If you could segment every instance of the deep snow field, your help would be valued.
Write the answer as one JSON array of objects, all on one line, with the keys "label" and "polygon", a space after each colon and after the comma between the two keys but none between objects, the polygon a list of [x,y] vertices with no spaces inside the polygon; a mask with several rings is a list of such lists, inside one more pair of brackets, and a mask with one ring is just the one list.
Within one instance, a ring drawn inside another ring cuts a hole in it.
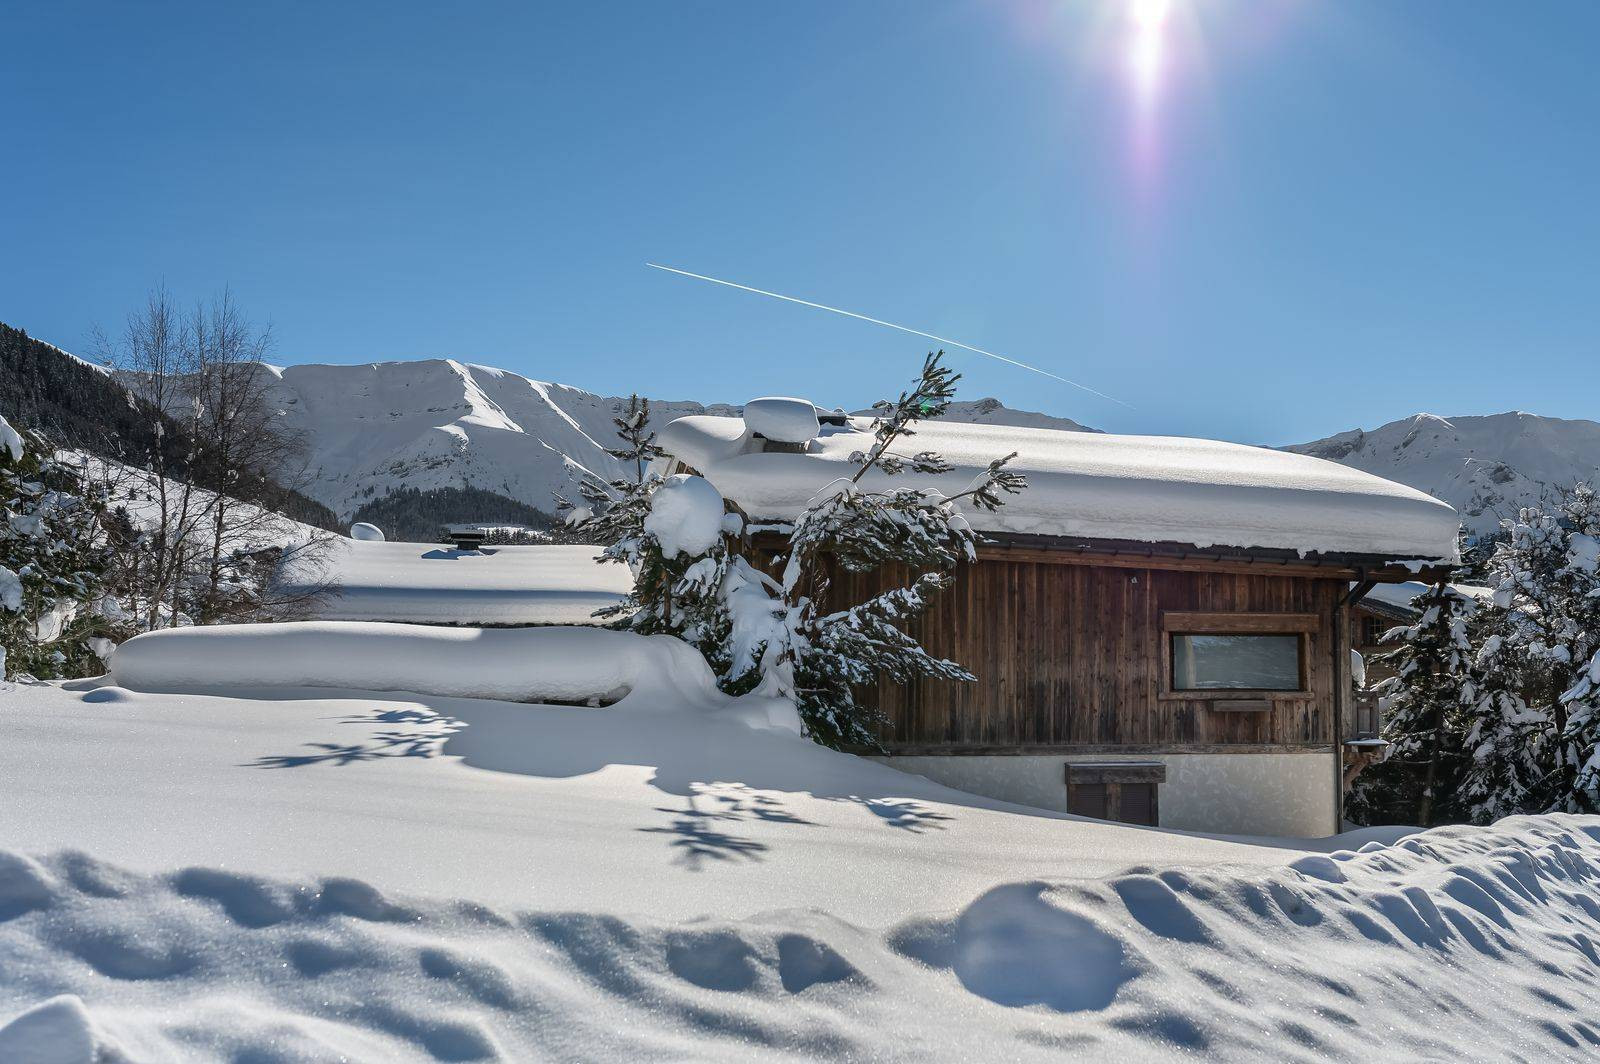
[{"label": "deep snow field", "polygon": [[[1229,1060],[1591,1060],[1600,1035],[1600,818],[1543,817],[1409,835],[1398,829],[1314,841],[1217,839],[1086,821],[981,799],[814,745],[720,705],[688,711],[667,687],[634,691],[610,707],[546,706],[438,695],[296,689],[180,694],[133,691],[108,679],[0,690],[0,1061],[640,1060],[1010,1060],[1211,1058]],[[115,660],[120,683],[136,683],[140,670]]]}]

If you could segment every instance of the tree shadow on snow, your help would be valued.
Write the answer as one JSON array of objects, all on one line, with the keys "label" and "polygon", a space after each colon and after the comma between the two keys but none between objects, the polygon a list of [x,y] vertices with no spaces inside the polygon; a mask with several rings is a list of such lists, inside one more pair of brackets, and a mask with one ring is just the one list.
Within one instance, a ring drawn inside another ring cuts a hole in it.
[{"label": "tree shadow on snow", "polygon": [[[686,808],[659,810],[674,818],[671,827],[640,829],[670,835],[685,864],[694,867],[709,860],[758,859],[765,846],[748,844],[717,825],[754,820],[803,827],[813,823],[788,810],[780,792],[806,793],[817,799],[858,805],[887,827],[913,834],[941,829],[952,817],[918,799],[988,808],[1010,807],[816,745],[792,735],[681,714],[549,706],[407,694],[340,691],[339,697],[404,699],[408,707],[341,718],[340,723],[355,726],[386,725],[359,742],[309,742],[301,751],[263,755],[248,763],[249,767],[280,769],[344,765],[393,757],[456,757],[469,767],[555,779],[582,777],[611,765],[637,765],[654,769],[650,783],[664,793],[686,799]],[[326,690],[294,689],[270,692],[274,698],[328,698]],[[1050,818],[1046,810],[1018,810]]]},{"label": "tree shadow on snow", "polygon": [[[274,769],[347,764],[390,757],[452,757],[473,768],[553,779],[578,778],[615,765],[651,768],[650,784],[666,794],[687,800],[684,807],[658,810],[672,819],[666,826],[639,829],[668,836],[679,862],[690,868],[708,867],[710,862],[760,860],[767,847],[728,830],[737,821],[762,821],[805,827],[811,823],[787,810],[782,791],[858,806],[886,827],[912,835],[941,830],[954,818],[949,807],[993,810],[1051,820],[1081,820],[1061,812],[1016,805],[960,791],[859,757],[826,749],[793,735],[682,713],[540,705],[404,693],[341,691],[335,698],[392,699],[409,707],[344,719],[350,725],[387,725],[362,742],[309,744],[302,752],[259,757],[251,766]],[[1314,840],[1219,836],[1237,843],[1300,852],[1323,850]],[[302,689],[271,692],[273,698],[330,698],[331,692]],[[1116,830],[1163,830],[1116,824]]]},{"label": "tree shadow on snow", "polygon": [[[690,795],[685,800],[685,808],[678,810],[658,806],[655,811],[672,817],[668,825],[635,829],[646,834],[662,834],[670,837],[669,846],[675,853],[675,863],[697,872],[710,861],[760,860],[770,848],[767,844],[724,831],[722,825],[746,819],[748,814],[738,799],[731,796],[714,796],[720,801],[733,803],[732,808],[702,810],[696,796]],[[756,816],[785,823],[804,824],[811,823],[786,813],[773,816]],[[756,796],[772,807],[780,804],[767,796]]]},{"label": "tree shadow on snow", "polygon": [[417,709],[397,709],[372,714],[345,718],[340,722],[348,724],[390,723],[419,725],[414,730],[392,729],[375,732],[368,741],[346,744],[319,742],[305,744],[305,752],[296,754],[262,755],[244,767],[273,768],[296,768],[322,764],[340,765],[397,757],[413,757],[430,758],[439,756],[449,736],[464,725],[460,722],[448,717]]}]

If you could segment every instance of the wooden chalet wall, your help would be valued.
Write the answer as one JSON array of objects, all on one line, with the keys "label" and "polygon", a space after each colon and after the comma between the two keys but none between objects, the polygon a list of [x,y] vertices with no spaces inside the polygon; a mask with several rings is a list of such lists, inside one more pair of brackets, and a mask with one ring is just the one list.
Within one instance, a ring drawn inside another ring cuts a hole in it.
[{"label": "wooden chalet wall", "polygon": [[[978,563],[959,568],[955,582],[913,627],[931,653],[956,660],[978,676],[977,683],[923,682],[905,688],[882,681],[875,700],[888,719],[881,738],[891,752],[906,753],[1134,752],[1325,748],[1334,742],[1335,608],[1348,583],[1338,578],[1096,564],[1048,560],[981,557]],[[1308,694],[1274,695],[1266,712],[1223,712],[1214,701],[1160,697],[1164,659],[1161,617],[1164,611],[1287,613],[1317,617],[1307,639],[1306,674]],[[883,574],[834,572],[830,605],[861,601],[883,586]]]}]

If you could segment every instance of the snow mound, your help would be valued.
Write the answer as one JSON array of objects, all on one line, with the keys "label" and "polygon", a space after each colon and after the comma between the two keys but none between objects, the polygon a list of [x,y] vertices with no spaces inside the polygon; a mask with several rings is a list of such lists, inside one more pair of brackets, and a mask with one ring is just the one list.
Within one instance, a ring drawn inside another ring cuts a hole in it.
[{"label": "snow mound", "polygon": [[9,456],[12,461],[20,461],[25,453],[24,443],[20,433],[11,426],[4,418],[0,416],[0,455]]},{"label": "snow mound", "polygon": [[808,400],[783,397],[765,397],[752,400],[744,406],[743,421],[748,431],[767,440],[780,443],[801,444],[813,439],[818,433],[820,425],[814,405]]},{"label": "snow mound", "polygon": [[466,898],[395,896],[362,879],[261,876],[204,865],[136,874],[72,851],[44,858],[53,887],[46,904],[0,925],[0,1021],[0,1046],[28,1047],[27,1060],[88,1061],[102,1029],[136,1059],[591,1059],[744,1061],[809,1059],[1230,1060],[1592,1059],[1600,1044],[1600,908],[1592,899],[1600,874],[1600,828],[1593,818],[1541,817],[1423,833],[1396,845],[1325,857],[1338,876],[1279,869],[1130,870],[1107,878],[999,883],[954,912],[915,915],[882,929],[859,926],[815,910],[676,922],[616,913],[495,908]]},{"label": "snow mound", "polygon": [[102,1056],[90,1017],[81,1000],[73,995],[62,995],[50,999],[24,1012],[0,1028],[0,1060],[41,1064],[95,1064]]},{"label": "snow mound", "polygon": [[386,538],[382,531],[377,525],[366,522],[356,522],[350,526],[349,536],[352,540],[368,542],[384,542]]},{"label": "snow mound", "polygon": [[671,559],[683,554],[691,556],[703,555],[715,544],[722,533],[724,521],[724,501],[717,489],[703,477],[685,474],[677,474],[667,478],[651,495],[649,512],[644,519],[644,530],[656,537],[666,558]]},{"label": "snow mound", "polygon": [[762,698],[733,699],[717,690],[713,674],[700,653],[676,638],[576,627],[482,629],[365,622],[324,621],[195,627],[148,632],[119,645],[112,657],[111,674],[121,687],[149,693],[271,688],[333,688],[531,702],[616,703],[615,709],[658,712],[724,712],[758,725],[800,730],[789,704]]}]

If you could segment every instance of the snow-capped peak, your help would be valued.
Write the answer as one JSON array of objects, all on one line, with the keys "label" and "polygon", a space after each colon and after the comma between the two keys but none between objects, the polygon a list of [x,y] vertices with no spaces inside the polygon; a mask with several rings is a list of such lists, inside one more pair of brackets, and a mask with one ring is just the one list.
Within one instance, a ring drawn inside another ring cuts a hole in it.
[{"label": "snow-capped peak", "polygon": [[1501,518],[1514,516],[1519,507],[1550,502],[1577,481],[1600,481],[1600,422],[1545,417],[1518,410],[1491,415],[1451,417],[1422,413],[1368,431],[1356,429],[1305,444],[1289,446],[1289,450],[1335,461],[1420,489],[1454,506],[1461,514],[1471,535],[1494,533]]}]

